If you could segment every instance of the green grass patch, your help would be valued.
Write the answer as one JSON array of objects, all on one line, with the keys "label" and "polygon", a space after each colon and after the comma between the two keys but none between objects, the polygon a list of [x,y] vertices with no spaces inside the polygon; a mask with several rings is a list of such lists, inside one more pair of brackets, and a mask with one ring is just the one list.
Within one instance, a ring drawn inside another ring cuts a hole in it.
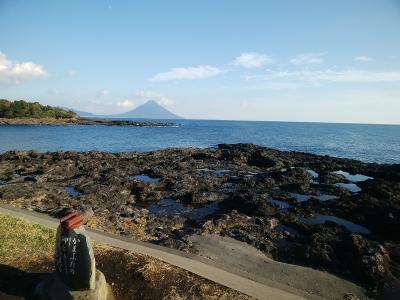
[{"label": "green grass patch", "polygon": [[40,225],[18,218],[3,214],[0,214],[0,234],[1,238],[0,249],[0,261],[3,263],[9,262],[25,256],[44,256],[53,255],[55,250],[55,230],[50,229]]}]

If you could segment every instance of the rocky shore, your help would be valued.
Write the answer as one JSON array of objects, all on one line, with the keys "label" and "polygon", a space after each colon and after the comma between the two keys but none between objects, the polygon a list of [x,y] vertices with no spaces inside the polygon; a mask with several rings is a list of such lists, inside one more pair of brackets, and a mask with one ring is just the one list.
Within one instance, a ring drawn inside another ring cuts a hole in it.
[{"label": "rocky shore", "polygon": [[223,145],[214,148],[200,149],[191,148],[163,150],[145,153],[63,152],[45,153],[12,151],[0,155],[0,202],[37,211],[59,216],[68,208],[95,212],[88,226],[97,228],[189,252],[196,252],[191,237],[196,234],[217,234],[248,243],[277,260],[315,268],[332,273],[361,285],[375,295],[400,277],[400,165],[369,164],[354,160],[315,155],[306,153],[280,151],[248,144]]},{"label": "rocky shore", "polygon": [[128,126],[151,127],[167,127],[176,126],[176,124],[168,122],[137,121],[127,120],[117,120],[101,119],[89,118],[67,119],[45,118],[0,118],[0,126],[5,125],[59,125],[57,126],[66,125],[94,125],[117,126]]}]

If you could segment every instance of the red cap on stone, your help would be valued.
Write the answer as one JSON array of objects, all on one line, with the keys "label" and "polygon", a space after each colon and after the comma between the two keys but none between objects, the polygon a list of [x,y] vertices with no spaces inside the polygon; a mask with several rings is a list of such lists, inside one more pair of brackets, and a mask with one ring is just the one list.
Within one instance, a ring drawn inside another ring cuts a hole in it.
[{"label": "red cap on stone", "polygon": [[79,214],[78,216],[77,212],[74,211],[72,212],[66,216],[60,219],[60,222],[63,227],[69,230],[72,230],[80,227],[84,222],[84,216],[83,214]]}]

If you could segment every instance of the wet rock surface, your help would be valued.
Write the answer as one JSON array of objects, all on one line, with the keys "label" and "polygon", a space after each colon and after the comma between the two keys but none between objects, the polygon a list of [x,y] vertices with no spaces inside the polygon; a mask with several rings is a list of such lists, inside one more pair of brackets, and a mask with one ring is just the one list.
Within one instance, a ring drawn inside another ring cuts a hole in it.
[{"label": "wet rock surface", "polygon": [[[203,149],[169,149],[145,153],[63,152],[44,153],[11,151],[0,155],[0,202],[59,216],[69,207],[80,211],[92,210],[94,215],[89,222],[90,226],[185,251],[195,252],[189,237],[194,234],[209,233],[225,236],[248,243],[278,260],[316,268],[327,271],[362,285],[374,293],[389,285],[400,273],[400,165],[369,164],[354,160],[294,152],[284,152],[248,144],[224,145]],[[360,189],[351,191],[344,184],[355,184]]]}]

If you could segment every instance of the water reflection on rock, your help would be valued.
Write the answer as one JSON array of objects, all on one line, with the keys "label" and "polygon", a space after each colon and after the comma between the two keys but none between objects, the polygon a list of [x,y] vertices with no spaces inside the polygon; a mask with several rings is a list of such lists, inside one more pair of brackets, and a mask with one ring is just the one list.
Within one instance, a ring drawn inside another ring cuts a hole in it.
[{"label": "water reflection on rock", "polygon": [[64,188],[65,192],[66,192],[72,197],[78,197],[82,194],[78,191],[77,191],[75,187],[68,186]]},{"label": "water reflection on rock", "polygon": [[231,172],[230,171],[230,170],[225,169],[215,170],[210,169],[206,168],[201,168],[203,169],[197,169],[197,171],[201,173],[203,175],[208,176],[219,177],[223,177]]},{"label": "water reflection on rock", "polygon": [[236,186],[235,184],[230,182],[225,182],[227,183],[224,183],[222,187],[222,191],[226,193],[234,193],[236,190]]},{"label": "water reflection on rock", "polygon": [[315,179],[319,177],[319,174],[313,170],[310,169],[308,170],[307,171],[311,177]]},{"label": "water reflection on rock", "polygon": [[371,232],[366,228],[346,220],[335,216],[327,215],[316,214],[315,216],[306,218],[302,218],[302,222],[308,225],[316,225],[323,224],[327,221],[333,222],[337,224],[345,227],[350,231],[354,233],[370,234],[369,233]]},{"label": "water reflection on rock", "polygon": [[344,176],[348,181],[355,182],[360,182],[365,181],[371,179],[373,179],[373,177],[365,176],[367,175],[357,174],[353,175],[347,172],[340,170],[333,172],[335,174]]},{"label": "water reflection on rock", "polygon": [[278,200],[272,199],[267,200],[272,203],[277,205],[278,206],[282,209],[287,209],[292,207],[291,205],[286,202]]},{"label": "water reflection on rock", "polygon": [[144,174],[139,174],[141,175],[130,176],[129,179],[132,179],[140,181],[147,183],[156,183],[160,182],[161,179],[159,178],[154,178]]},{"label": "water reflection on rock", "polygon": [[154,215],[161,216],[180,216],[195,220],[200,220],[204,218],[209,215],[214,214],[219,208],[219,201],[215,201],[205,206],[196,208],[194,207],[189,207],[184,205],[180,202],[174,199],[170,198],[165,198],[156,203],[154,203],[148,206],[149,213]]},{"label": "water reflection on rock", "polygon": [[343,188],[353,193],[357,193],[361,191],[362,189],[358,186],[356,184],[350,183],[337,183],[336,186]]},{"label": "water reflection on rock", "polygon": [[297,202],[304,202],[309,200],[313,198],[318,200],[321,201],[327,201],[334,200],[338,199],[338,197],[334,195],[327,194],[317,195],[313,195],[294,193],[289,194],[294,198],[295,198]]}]

